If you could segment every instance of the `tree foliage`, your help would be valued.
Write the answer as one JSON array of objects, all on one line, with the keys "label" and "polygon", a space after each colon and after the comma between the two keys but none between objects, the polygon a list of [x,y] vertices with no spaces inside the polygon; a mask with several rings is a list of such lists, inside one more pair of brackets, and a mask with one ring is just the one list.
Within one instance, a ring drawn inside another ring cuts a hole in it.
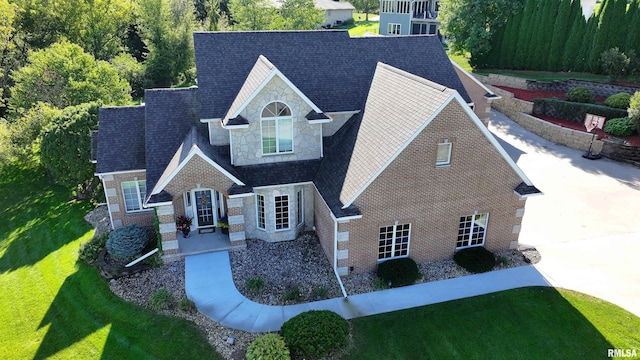
[{"label": "tree foliage", "polygon": [[195,23],[193,2],[187,0],[140,0],[140,11],[142,35],[149,49],[149,53],[146,59],[146,71],[150,86],[161,87],[168,87],[185,80],[189,71],[194,65],[194,55],[192,33]]},{"label": "tree foliage", "polygon": [[467,51],[471,53],[472,58],[488,53],[491,49],[491,38],[497,28],[504,25],[509,18],[517,13],[525,5],[525,0],[442,0],[440,4],[439,19],[442,23],[441,31],[447,36],[454,51]]},{"label": "tree foliage", "polygon": [[276,10],[268,0],[229,0],[229,6],[234,30],[270,30],[282,25],[282,19]]},{"label": "tree foliage", "polygon": [[375,0],[355,0],[351,1],[351,3],[356,9],[358,12],[365,13],[365,20],[369,22],[369,16],[368,18],[369,13],[372,13],[379,9],[380,4],[379,1]]},{"label": "tree foliage", "polygon": [[51,126],[42,134],[41,155],[41,161],[54,181],[59,184],[70,187],[78,186],[78,194],[85,194],[95,186],[95,165],[90,162],[91,140],[91,131],[97,129],[99,104],[94,102],[65,108],[59,115],[53,118]]},{"label": "tree foliage", "polygon": [[324,22],[325,18],[324,11],[321,9],[315,7],[315,2],[312,0],[284,0],[280,11],[282,18],[283,16],[285,30],[310,30],[315,29]]},{"label": "tree foliage", "polygon": [[117,71],[107,62],[94,59],[91,55],[84,52],[80,46],[66,42],[54,44],[48,48],[30,53],[27,65],[12,74],[15,84],[11,89],[11,97],[9,101],[9,107],[14,112],[14,116],[31,107],[37,102],[44,102],[58,108],[63,108],[88,102],[100,100],[106,104],[122,105],[130,101],[130,85],[118,75]]},{"label": "tree foliage", "polygon": [[14,121],[6,123],[7,134],[6,138],[1,140],[7,152],[8,156],[24,161],[38,160],[42,132],[52,123],[53,119],[60,115],[61,110],[57,109],[46,103],[38,102],[20,117]]},{"label": "tree foliage", "polygon": [[12,51],[15,46],[14,42],[12,40],[16,33],[16,30],[14,26],[14,22],[16,17],[17,6],[8,2],[7,0],[0,0],[0,108],[4,108],[4,91],[7,87],[8,83],[6,78],[8,61],[6,60],[10,60],[7,55]]}]

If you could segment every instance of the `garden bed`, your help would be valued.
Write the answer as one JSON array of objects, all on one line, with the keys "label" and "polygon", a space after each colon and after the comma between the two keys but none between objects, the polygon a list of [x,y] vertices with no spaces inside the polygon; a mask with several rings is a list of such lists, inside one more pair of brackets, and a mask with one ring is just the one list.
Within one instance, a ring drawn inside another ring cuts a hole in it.
[{"label": "garden bed", "polygon": [[[554,98],[565,99],[565,93],[561,92],[547,91],[531,90],[527,90],[509,87],[505,86],[494,86],[504,90],[513,93],[515,98],[526,101],[530,101],[530,103],[533,99]],[[595,98],[596,102],[603,103],[606,98],[596,96]]]}]

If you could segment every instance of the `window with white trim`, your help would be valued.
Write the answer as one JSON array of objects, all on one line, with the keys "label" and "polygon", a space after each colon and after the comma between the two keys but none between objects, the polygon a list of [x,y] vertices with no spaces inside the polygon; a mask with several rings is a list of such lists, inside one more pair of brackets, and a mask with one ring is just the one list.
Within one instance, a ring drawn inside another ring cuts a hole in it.
[{"label": "window with white trim", "polygon": [[262,144],[263,154],[272,154],[293,152],[293,128],[292,124],[293,120],[290,108],[285,104],[281,102],[272,102],[265,106],[262,111],[261,118]]},{"label": "window with white trim", "polygon": [[450,165],[451,161],[451,159],[452,143],[451,143],[446,140],[442,143],[437,144],[437,153],[436,166],[443,166]]},{"label": "window with white trim", "polygon": [[275,201],[275,230],[284,230],[289,229],[289,199],[288,195],[282,195],[278,196],[275,196],[274,203]]},{"label": "window with white trim", "polygon": [[297,196],[297,211],[298,225],[302,225],[304,222],[304,206],[303,191],[301,188],[297,193],[296,198]]},{"label": "window with white trim", "polygon": [[137,180],[135,181],[122,182],[121,186],[122,186],[123,195],[125,207],[126,212],[133,212],[145,210],[142,207],[143,202],[146,195],[146,180]]},{"label": "window with white trim", "polygon": [[388,32],[386,32],[390,35],[400,35],[401,31],[401,24],[395,23],[389,23],[388,26]]},{"label": "window with white trim", "polygon": [[265,215],[265,199],[264,195],[256,194],[256,211],[257,217],[256,215],[257,220],[256,225],[258,229],[260,229],[264,230],[266,226]]},{"label": "window with white trim", "polygon": [[456,249],[461,249],[470,247],[483,245],[485,240],[488,221],[488,213],[483,213],[481,214],[477,214],[461,217],[460,220],[458,235],[456,243]]},{"label": "window with white trim", "polygon": [[381,3],[381,12],[384,13],[394,13],[395,11],[395,0],[382,0]]},{"label": "window with white trim", "polygon": [[378,259],[380,260],[408,256],[410,237],[410,224],[397,224],[395,225],[380,227],[379,238],[379,252]]}]

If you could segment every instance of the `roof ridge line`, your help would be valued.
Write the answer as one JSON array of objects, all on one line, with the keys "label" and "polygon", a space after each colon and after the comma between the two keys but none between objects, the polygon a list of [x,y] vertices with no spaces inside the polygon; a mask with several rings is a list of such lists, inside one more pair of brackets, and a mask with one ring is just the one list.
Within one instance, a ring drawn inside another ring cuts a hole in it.
[{"label": "roof ridge line", "polygon": [[418,83],[429,86],[435,90],[442,92],[446,92],[447,90],[454,91],[456,89],[452,89],[438,83],[429,80],[392,66],[388,64],[382,62],[378,62],[377,67],[382,69],[387,70],[401,76]]}]

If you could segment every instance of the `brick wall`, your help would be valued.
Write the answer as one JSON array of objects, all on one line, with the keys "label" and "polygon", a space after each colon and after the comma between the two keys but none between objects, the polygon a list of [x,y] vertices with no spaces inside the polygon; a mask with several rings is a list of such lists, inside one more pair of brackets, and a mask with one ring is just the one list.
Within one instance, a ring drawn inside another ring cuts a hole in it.
[{"label": "brick wall", "polygon": [[176,199],[181,198],[182,194],[187,191],[200,187],[215,190],[227,196],[227,191],[234,182],[199,156],[194,156],[168,184],[164,189],[172,195]]},{"label": "brick wall", "polygon": [[329,209],[314,186],[313,196],[314,210],[314,222],[316,229],[316,233],[325,254],[333,267],[334,245],[334,221],[331,216]]},{"label": "brick wall", "polygon": [[121,173],[103,176],[105,194],[111,213],[113,227],[117,228],[135,224],[146,227],[153,226],[154,214],[153,209],[133,212],[127,212],[125,206],[121,183],[123,182],[141,180],[146,180],[146,171],[131,172]]},{"label": "brick wall", "polygon": [[[485,245],[491,251],[504,250],[514,246],[517,241],[521,217],[516,216],[517,209],[524,208],[525,202],[518,199],[512,190],[522,181],[471,120],[457,102],[451,102],[433,121],[380,175],[362,194],[355,202],[363,214],[363,218],[341,225],[339,231],[349,231],[349,252],[347,262],[358,273],[373,270],[377,265],[379,228],[383,226],[393,225],[396,220],[400,224],[411,223],[411,234],[409,256],[418,262],[434,261],[452,257],[455,251],[460,217],[480,213],[490,213]],[[437,144],[445,138],[453,143],[451,166],[435,167]]]}]

